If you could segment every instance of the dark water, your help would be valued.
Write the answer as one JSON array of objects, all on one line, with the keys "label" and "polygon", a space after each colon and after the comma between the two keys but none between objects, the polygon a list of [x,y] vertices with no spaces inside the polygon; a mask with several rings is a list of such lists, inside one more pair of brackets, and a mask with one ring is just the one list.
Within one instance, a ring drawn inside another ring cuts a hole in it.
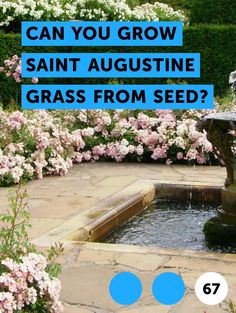
[{"label": "dark water", "polygon": [[158,246],[163,247],[189,249],[229,253],[236,253],[236,246],[210,246],[205,240],[202,230],[205,222],[216,214],[215,208],[209,204],[163,200],[156,200],[144,210],[119,228],[103,241],[107,243],[117,243],[130,244],[148,246]]}]

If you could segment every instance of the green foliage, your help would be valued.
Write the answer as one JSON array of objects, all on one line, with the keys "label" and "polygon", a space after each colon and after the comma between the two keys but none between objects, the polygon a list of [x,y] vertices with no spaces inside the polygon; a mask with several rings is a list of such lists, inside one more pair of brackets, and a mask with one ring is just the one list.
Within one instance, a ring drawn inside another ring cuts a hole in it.
[{"label": "green foliage", "polygon": [[[6,212],[7,213],[0,214],[0,261],[6,258],[10,258],[16,261],[20,261],[20,257],[23,255],[26,255],[31,252],[37,253],[36,247],[30,243],[28,233],[29,228],[31,228],[30,218],[30,214],[27,208],[28,203],[26,202],[27,196],[26,190],[22,191],[22,187],[20,183],[14,191],[10,192],[9,197],[9,207]],[[56,277],[60,274],[61,270],[61,265],[55,262],[63,252],[63,245],[60,243],[55,243],[55,245],[50,247],[47,251],[47,258],[48,262],[47,271],[51,277]],[[1,273],[1,267],[0,269],[0,275]]]},{"label": "green foliage", "polygon": [[192,1],[194,0],[163,0],[159,1],[165,3],[169,5],[175,9],[187,10],[191,10],[192,6]]},{"label": "green foliage", "polygon": [[27,196],[26,191],[21,192],[20,184],[15,193],[9,196],[9,208],[5,214],[0,215],[0,226],[1,224],[0,233],[0,251],[1,259],[8,257],[18,261],[21,255],[27,252],[35,252],[35,247],[29,242],[28,235],[28,230],[31,226],[29,221],[30,215],[27,209],[26,210],[27,204],[25,201]]},{"label": "green foliage", "polygon": [[231,88],[229,88],[225,95],[222,97],[216,97],[216,99],[215,99],[218,106],[222,111],[230,111],[234,110],[234,96],[232,92]]},{"label": "green foliage", "polygon": [[202,24],[200,23],[209,24],[236,24],[236,1],[234,0],[193,0],[190,17],[191,24]]},{"label": "green foliage", "polygon": [[25,306],[23,311],[22,309],[20,312],[16,312],[19,313],[49,313],[49,310],[46,304],[44,299],[42,298],[38,298],[37,302],[35,304],[31,304],[26,307]]},{"label": "green foliage", "polygon": [[9,187],[13,185],[14,185],[14,181],[13,177],[11,173],[7,173],[3,176],[5,177],[0,181],[0,187]]},{"label": "green foliage", "polygon": [[47,250],[47,256],[48,262],[47,271],[50,275],[52,277],[58,277],[61,272],[61,265],[58,263],[56,261],[63,252],[64,251],[63,244],[61,243],[55,243],[53,247],[52,245],[51,248]]},{"label": "green foliage", "polygon": [[[141,4],[145,3],[147,1],[137,0],[127,0],[127,4],[132,8],[133,8],[140,5]],[[150,0],[149,2],[151,3]]]},{"label": "green foliage", "polygon": [[200,52],[201,56],[201,79],[197,80],[192,80],[192,83],[196,83],[213,84],[215,88],[215,95],[223,96],[228,91],[229,85],[229,74],[236,69],[236,26],[224,25],[199,25],[186,28],[184,38],[184,44],[183,48],[184,52]]},{"label": "green foliage", "polygon": [[[12,34],[4,35],[6,34],[0,32],[0,66],[4,65],[3,64],[3,61],[9,57],[16,54],[20,55],[21,53],[21,48],[20,44],[21,36],[17,34]],[[12,102],[12,99],[15,103],[16,97],[18,94],[17,90],[17,86],[13,79],[11,78],[6,78],[4,74],[0,72],[0,101],[4,104]]]},{"label": "green foliage", "polygon": [[[201,79],[186,79],[186,83],[201,84],[214,84],[215,88],[215,95],[224,96],[228,89],[228,79],[230,72],[236,69],[236,25],[195,25],[197,26],[185,27],[184,32],[184,43],[183,47],[57,47],[21,47],[20,39],[20,35],[16,34],[6,34],[0,33],[0,66],[3,64],[4,60],[16,54],[20,55],[23,52],[39,52],[43,53],[48,52],[89,52],[93,53],[100,52],[111,52],[115,53],[122,52],[142,52],[146,53],[153,52],[197,52],[201,53]],[[16,98],[17,90],[17,84],[12,79],[4,77],[0,72],[0,101],[6,106]],[[68,83],[77,84],[103,84],[112,83],[114,80],[106,79],[53,79],[40,79],[40,84],[64,84]],[[165,79],[129,79],[117,80],[117,83],[124,84],[130,84],[134,83],[141,84],[147,84],[166,83]]]}]

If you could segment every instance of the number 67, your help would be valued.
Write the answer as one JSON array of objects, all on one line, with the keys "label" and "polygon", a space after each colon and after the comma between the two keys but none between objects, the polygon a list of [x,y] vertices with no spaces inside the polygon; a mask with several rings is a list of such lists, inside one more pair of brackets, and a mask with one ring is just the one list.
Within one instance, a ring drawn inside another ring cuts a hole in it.
[{"label": "number 67", "polygon": [[[203,292],[207,295],[211,294],[211,292],[214,296],[216,294],[220,286],[220,283],[208,283],[204,285],[203,288]],[[215,288],[212,293],[211,285],[212,287],[216,287]]]}]

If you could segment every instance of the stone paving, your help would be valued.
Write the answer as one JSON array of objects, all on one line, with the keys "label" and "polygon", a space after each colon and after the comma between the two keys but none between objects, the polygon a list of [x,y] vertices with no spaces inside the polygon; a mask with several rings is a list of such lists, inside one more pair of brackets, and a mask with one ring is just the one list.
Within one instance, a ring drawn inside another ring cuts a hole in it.
[{"label": "stone paving", "polygon": [[[222,186],[226,175],[224,167],[208,167],[170,166],[151,164],[139,164],[90,163],[74,166],[67,177],[49,177],[39,181],[33,181],[26,185],[29,196],[29,205],[32,217],[33,227],[30,235],[33,241],[40,246],[45,247],[58,240],[65,243],[65,254],[62,259],[64,269],[61,277],[63,290],[62,299],[65,304],[65,313],[104,313],[108,312],[147,313],[186,313],[213,313],[228,312],[226,302],[218,306],[205,306],[199,302],[194,294],[194,285],[197,278],[206,271],[216,271],[224,275],[229,284],[229,297],[236,302],[236,256],[224,254],[208,254],[194,251],[139,247],[120,245],[113,245],[76,241],[76,237],[70,237],[71,233],[75,233],[80,229],[86,230],[87,225],[106,213],[119,204],[142,191],[147,196],[151,196],[154,184],[159,183],[167,183],[204,186]],[[155,301],[151,294],[151,285],[154,278],[157,274],[168,270],[180,273],[187,285],[186,295],[183,301],[172,307],[162,306]],[[127,307],[122,307],[114,303],[110,298],[108,292],[109,280],[117,273],[126,270],[136,273],[140,278],[143,284],[144,292],[140,300],[134,305]],[[0,210],[4,210],[7,206],[8,188],[0,188]]]},{"label": "stone paving", "polygon": [[[65,311],[68,313],[112,313],[110,312],[125,313],[187,313],[191,312],[195,313],[222,313],[229,312],[226,301],[217,306],[206,306],[199,302],[195,295],[194,290],[195,283],[198,277],[205,272],[211,271],[215,271],[224,275],[229,285],[229,295],[228,299],[235,299],[236,281],[236,256],[204,253],[189,251],[154,248],[136,247],[132,246],[100,244],[89,243],[83,244],[82,243],[77,245],[67,254],[67,258],[64,262],[64,270],[62,276],[63,287],[62,298],[65,304]],[[143,294],[139,301],[134,305],[127,307],[122,307],[114,303],[109,296],[108,291],[110,281],[114,275],[123,271],[130,271],[139,277],[143,286]],[[152,283],[155,277],[159,274],[168,271],[174,272],[181,275],[186,285],[186,293],[184,298],[181,302],[174,306],[164,306],[157,303],[152,296],[151,289]]]},{"label": "stone paving", "polygon": [[[170,166],[151,164],[135,164],[99,163],[86,163],[73,167],[68,176],[62,177],[47,177],[41,180],[33,181],[27,184],[27,191],[29,195],[29,206],[31,213],[33,227],[31,233],[31,238],[34,239],[46,234],[70,220],[75,219],[78,227],[78,215],[82,216],[86,212],[92,208],[103,207],[104,200],[113,198],[113,203],[109,203],[109,205],[120,202],[125,196],[127,188],[137,184],[137,190],[143,187],[149,183],[173,183],[185,184],[219,186],[223,185],[226,173],[224,168],[215,167]],[[9,188],[0,188],[0,211],[7,207],[8,194]],[[119,192],[122,197],[116,197]]]}]

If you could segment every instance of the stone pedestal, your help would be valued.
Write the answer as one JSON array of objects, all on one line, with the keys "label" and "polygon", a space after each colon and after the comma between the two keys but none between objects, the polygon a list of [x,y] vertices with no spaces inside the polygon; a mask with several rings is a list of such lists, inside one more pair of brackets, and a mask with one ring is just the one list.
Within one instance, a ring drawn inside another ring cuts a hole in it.
[{"label": "stone pedestal", "polygon": [[207,139],[212,143],[213,149],[215,153],[224,164],[226,168],[227,174],[227,178],[225,184],[221,191],[222,200],[221,202],[222,204],[220,208],[218,208],[218,217],[222,224],[235,225],[236,227],[236,157],[232,150],[232,146],[234,142],[235,138],[228,130],[236,130],[236,112],[224,112],[220,113],[216,113],[210,114],[206,116],[197,122],[196,126],[197,130],[202,132],[207,131]]},{"label": "stone pedestal", "polygon": [[217,207],[218,217],[213,218],[206,222],[204,226],[204,231],[206,239],[209,243],[214,244],[228,244],[230,243],[235,244],[236,232],[236,184],[232,184],[227,187],[223,187],[221,190],[221,206]]},{"label": "stone pedestal", "polygon": [[221,198],[222,196],[221,203],[222,203],[221,207],[218,208],[218,216],[222,223],[234,225],[236,225],[236,185],[234,184],[233,184],[227,187],[223,187],[221,191]]}]

